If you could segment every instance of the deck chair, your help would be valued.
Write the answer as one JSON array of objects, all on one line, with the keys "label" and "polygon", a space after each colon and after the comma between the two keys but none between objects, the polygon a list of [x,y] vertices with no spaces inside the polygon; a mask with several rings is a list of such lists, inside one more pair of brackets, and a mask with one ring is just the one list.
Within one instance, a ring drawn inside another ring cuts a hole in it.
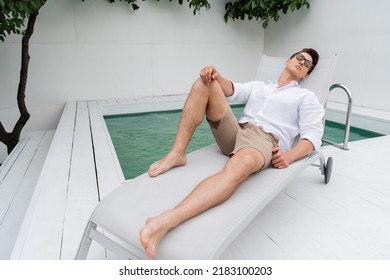
[{"label": "deck chair", "polygon": [[[139,233],[148,217],[155,216],[165,210],[173,207],[186,197],[202,179],[215,173],[223,167],[226,161],[226,156],[221,153],[215,144],[188,154],[187,166],[176,168],[155,178],[150,178],[146,173],[121,185],[100,202],[90,217],[77,254],[76,259],[86,259],[91,241],[96,241],[106,248],[115,253],[116,257],[127,259],[143,259],[147,258],[139,241]],[[218,259],[229,245],[247,226],[274,197],[278,195],[298,174],[310,165],[317,162],[326,183],[330,180],[332,159],[325,160],[322,151],[317,151],[283,169],[268,169],[253,175],[243,182],[230,199],[224,203],[182,224],[168,233],[161,242],[156,259]],[[337,57],[321,59],[317,66],[308,79],[304,81],[304,86],[317,93],[321,102],[325,107],[331,79]],[[256,77],[263,80],[276,80],[284,67],[286,58],[263,56]]]}]

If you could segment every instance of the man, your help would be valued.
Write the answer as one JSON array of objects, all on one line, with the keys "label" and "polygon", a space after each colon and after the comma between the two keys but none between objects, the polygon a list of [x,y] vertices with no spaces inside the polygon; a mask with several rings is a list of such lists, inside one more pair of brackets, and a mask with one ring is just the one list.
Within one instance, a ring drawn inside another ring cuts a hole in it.
[{"label": "man", "polygon": [[[159,243],[168,232],[183,222],[227,200],[241,183],[250,175],[266,168],[271,165],[276,168],[286,168],[293,162],[304,157],[320,146],[323,130],[322,120],[324,115],[324,110],[314,93],[299,86],[298,81],[307,77],[317,64],[319,57],[316,51],[310,48],[306,48],[294,54],[286,62],[285,68],[276,82],[267,84],[261,81],[256,81],[243,84],[234,83],[226,79],[218,72],[214,66],[207,66],[201,70],[200,77],[193,85],[183,109],[176,137],[172,149],[165,157],[151,165],[148,172],[151,177],[155,177],[174,167],[185,165],[187,160],[186,155],[186,149],[196,128],[202,121],[205,114],[218,145],[224,154],[229,156],[224,168],[219,172],[205,179],[177,206],[162,213],[158,217],[149,218],[140,233],[140,241],[148,257],[153,259],[156,255]],[[238,123],[232,112],[228,102],[246,103],[241,119]],[[294,140],[299,135],[299,142],[292,148]]]}]

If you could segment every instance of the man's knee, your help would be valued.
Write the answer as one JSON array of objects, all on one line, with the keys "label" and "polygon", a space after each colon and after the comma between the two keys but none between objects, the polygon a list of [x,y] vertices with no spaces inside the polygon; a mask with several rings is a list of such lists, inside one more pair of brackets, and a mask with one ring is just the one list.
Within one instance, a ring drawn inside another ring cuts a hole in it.
[{"label": "man's knee", "polygon": [[204,94],[210,94],[216,92],[221,93],[222,91],[222,89],[219,83],[215,80],[210,83],[211,84],[206,85],[201,78],[198,78],[193,84],[191,89],[192,91]]},{"label": "man's knee", "polygon": [[230,164],[226,166],[231,170],[232,174],[233,173],[239,178],[245,178],[253,173],[257,172],[263,167],[264,163],[264,157],[260,152],[253,148],[243,148],[234,155],[229,159]]},{"label": "man's knee", "polygon": [[254,155],[255,154],[245,154],[241,156],[241,173],[243,173],[245,175],[249,175],[252,173],[257,171],[261,166],[259,168],[260,162],[260,161],[259,157]]},{"label": "man's knee", "polygon": [[201,78],[196,79],[192,86],[192,91],[200,92],[204,92],[206,88],[206,84],[203,82]]}]

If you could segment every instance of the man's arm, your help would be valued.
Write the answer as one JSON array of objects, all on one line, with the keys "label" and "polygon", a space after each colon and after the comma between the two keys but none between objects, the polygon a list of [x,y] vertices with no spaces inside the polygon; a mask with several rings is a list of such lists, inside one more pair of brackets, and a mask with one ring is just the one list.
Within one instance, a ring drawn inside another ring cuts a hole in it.
[{"label": "man's arm", "polygon": [[276,168],[285,168],[295,161],[300,159],[306,156],[315,149],[313,145],[309,140],[305,139],[301,139],[294,148],[287,152],[283,152],[279,147],[274,148],[273,151],[272,161],[272,166]]},{"label": "man's arm", "polygon": [[225,96],[228,97],[232,95],[234,91],[233,84],[230,80],[226,79],[218,72],[214,66],[206,66],[201,70],[200,75],[201,78],[206,85],[209,85],[212,81],[216,80],[220,85],[223,91]]}]

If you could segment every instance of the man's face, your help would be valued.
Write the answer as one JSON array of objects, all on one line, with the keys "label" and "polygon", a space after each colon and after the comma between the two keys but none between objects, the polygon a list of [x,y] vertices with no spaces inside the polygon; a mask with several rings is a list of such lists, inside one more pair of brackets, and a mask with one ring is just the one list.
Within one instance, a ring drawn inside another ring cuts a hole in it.
[{"label": "man's face", "polygon": [[308,72],[310,69],[312,65],[312,57],[307,53],[303,52],[299,52],[293,57],[287,61],[287,67],[290,71],[297,79],[298,81],[303,78],[305,78],[308,76]]}]

